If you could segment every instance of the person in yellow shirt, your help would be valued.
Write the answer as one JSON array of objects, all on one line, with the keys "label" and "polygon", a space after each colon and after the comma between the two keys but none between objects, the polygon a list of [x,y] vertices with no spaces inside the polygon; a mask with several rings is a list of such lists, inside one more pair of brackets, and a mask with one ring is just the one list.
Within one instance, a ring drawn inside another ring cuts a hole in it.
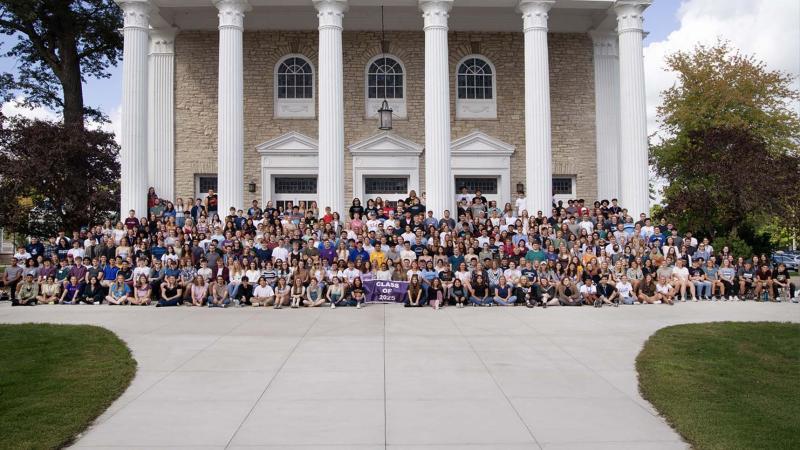
[{"label": "person in yellow shirt", "polygon": [[386,255],[382,250],[380,244],[375,246],[373,251],[370,256],[370,262],[373,267],[377,267],[381,268],[386,261]]}]

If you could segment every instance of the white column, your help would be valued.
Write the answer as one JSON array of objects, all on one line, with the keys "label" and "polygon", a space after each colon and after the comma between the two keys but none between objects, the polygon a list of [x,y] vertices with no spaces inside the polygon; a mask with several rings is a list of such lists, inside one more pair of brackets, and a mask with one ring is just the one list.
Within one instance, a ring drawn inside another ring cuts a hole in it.
[{"label": "white column", "polygon": [[525,79],[525,125],[527,194],[526,199],[528,212],[533,216],[540,210],[549,217],[552,207],[552,169],[551,124],[547,27],[548,13],[555,0],[521,0],[519,8],[522,13],[524,25]]},{"label": "white column", "polygon": [[619,84],[618,38],[616,33],[592,31],[590,35],[594,44],[594,70],[595,92],[596,128],[597,177],[598,199],[612,199],[620,196],[619,119],[619,107],[620,101]]},{"label": "white column", "polygon": [[649,177],[646,102],[643,62],[643,12],[650,4],[649,0],[617,1],[615,7],[618,21],[620,80],[620,164],[623,168],[621,175],[620,200],[631,216],[638,217],[641,212],[649,215]]},{"label": "white column", "polygon": [[314,0],[314,5],[318,12],[319,26],[318,80],[319,116],[318,120],[319,164],[317,191],[320,210],[324,211],[324,207],[330,207],[333,212],[339,212],[344,218],[345,214],[344,183],[344,117],[343,84],[342,21],[348,6],[346,0]]},{"label": "white column", "polygon": [[243,47],[242,38],[244,13],[250,9],[246,0],[217,0],[213,2],[219,11],[219,57],[218,98],[218,204],[220,215],[225,215],[230,207],[244,208],[243,141],[244,137],[243,98]]},{"label": "white column", "polygon": [[121,191],[120,206],[121,218],[128,217],[128,210],[134,210],[139,217],[147,215],[147,199],[148,179],[147,146],[148,134],[147,130],[148,76],[148,39],[149,15],[152,7],[147,0],[127,0],[119,3],[123,11],[124,26],[122,115],[121,134]]},{"label": "white column", "polygon": [[451,167],[450,89],[449,71],[448,24],[449,12],[453,4],[453,0],[420,0],[420,8],[423,12],[425,40],[425,176],[427,209],[434,212],[435,217],[442,217],[443,211],[447,209],[454,213],[455,198],[453,177]]},{"label": "white column", "polygon": [[174,175],[175,171],[174,160],[174,39],[177,31],[174,27],[150,30],[148,122],[148,184],[154,187],[159,197],[174,202]]}]

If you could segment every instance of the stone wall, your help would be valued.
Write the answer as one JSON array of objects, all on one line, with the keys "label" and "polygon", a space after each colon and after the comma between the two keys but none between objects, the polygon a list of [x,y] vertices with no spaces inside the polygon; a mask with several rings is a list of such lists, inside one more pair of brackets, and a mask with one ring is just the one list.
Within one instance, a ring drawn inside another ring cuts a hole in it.
[{"label": "stone wall", "polygon": [[[553,160],[554,175],[577,175],[577,195],[592,201],[597,191],[592,43],[587,34],[551,34],[548,39],[550,68]],[[194,195],[194,175],[216,173],[218,37],[217,32],[193,31],[178,34],[175,47],[176,194],[185,198]],[[246,202],[261,198],[260,157],[254,148],[259,144],[288,132],[295,131],[316,138],[318,133],[316,119],[274,119],[273,114],[273,78],[275,63],[287,53],[302,53],[317,65],[317,31],[278,32],[253,31],[244,33],[244,112],[245,124],[244,187],[252,180],[258,185],[255,193],[244,192]],[[524,98],[524,58],[522,33],[458,33],[450,32],[451,74],[458,61],[468,54],[481,53],[495,65],[496,73],[498,118],[494,120],[455,120],[455,80],[451,78],[452,140],[457,139],[477,129],[517,147],[511,160],[512,192],[518,182],[525,183]],[[343,32],[345,96],[345,147],[378,133],[376,119],[365,119],[364,79],[366,62],[381,52],[379,34],[367,32]],[[408,116],[406,120],[395,119],[393,133],[424,146],[424,33],[420,32],[387,32],[388,52],[403,60],[406,71],[406,97]],[[352,158],[346,149],[345,174],[347,200],[352,196]],[[420,189],[424,191],[424,152],[420,159]]]}]

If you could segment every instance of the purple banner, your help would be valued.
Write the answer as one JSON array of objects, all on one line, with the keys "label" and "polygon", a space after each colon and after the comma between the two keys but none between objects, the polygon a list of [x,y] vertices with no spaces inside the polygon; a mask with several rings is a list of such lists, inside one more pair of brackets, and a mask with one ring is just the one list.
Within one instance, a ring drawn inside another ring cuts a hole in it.
[{"label": "purple banner", "polygon": [[371,280],[364,282],[365,294],[365,301],[369,303],[401,303],[405,301],[405,297],[408,286],[407,282],[372,280]]}]

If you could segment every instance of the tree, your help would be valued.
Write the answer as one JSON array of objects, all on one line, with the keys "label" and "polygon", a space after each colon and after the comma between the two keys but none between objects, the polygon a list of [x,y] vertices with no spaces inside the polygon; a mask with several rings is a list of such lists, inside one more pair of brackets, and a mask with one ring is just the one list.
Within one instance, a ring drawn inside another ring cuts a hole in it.
[{"label": "tree", "polygon": [[727,42],[717,42],[713,47],[699,46],[690,52],[680,51],[666,58],[667,67],[678,74],[677,84],[662,93],[663,103],[657,108],[662,132],[660,143],[652,147],[651,155],[657,174],[670,183],[664,190],[664,215],[685,227],[709,236],[749,239],[755,250],[758,238],[754,232],[764,221],[789,219],[794,214],[790,208],[800,200],[800,156],[797,151],[800,140],[800,118],[790,105],[800,99],[800,93],[792,88],[793,77],[783,72],[768,70],[764,63],[750,56],[744,56],[730,48]]},{"label": "tree", "polygon": [[17,118],[6,119],[0,115],[0,198],[5,199],[0,204],[0,226],[25,235],[50,236],[57,230],[77,230],[88,225],[100,223],[114,215],[119,208],[119,178],[120,166],[118,160],[119,147],[114,140],[112,134],[99,130],[90,130],[61,123]]},{"label": "tree", "polygon": [[24,94],[26,107],[44,106],[62,111],[64,123],[83,128],[86,115],[96,120],[105,120],[104,115],[98,110],[86,107],[84,103],[82,85],[86,77],[109,78],[108,67],[116,65],[122,50],[122,37],[118,31],[122,26],[121,9],[111,0],[0,0],[0,32],[10,36],[17,36],[17,43],[2,56],[16,58],[18,71],[17,76],[7,73],[0,75],[0,91],[7,100],[17,90]]}]

